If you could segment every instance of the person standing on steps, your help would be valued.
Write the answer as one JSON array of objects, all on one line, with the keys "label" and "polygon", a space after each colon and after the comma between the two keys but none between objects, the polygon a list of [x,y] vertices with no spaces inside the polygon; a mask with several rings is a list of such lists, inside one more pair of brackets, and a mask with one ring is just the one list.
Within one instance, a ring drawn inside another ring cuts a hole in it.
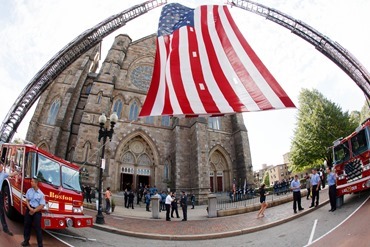
[{"label": "person standing on steps", "polygon": [[298,180],[298,175],[295,175],[294,178],[291,183],[291,186],[290,186],[293,192],[293,207],[294,213],[297,213],[297,204],[298,206],[298,210],[300,211],[304,209],[305,208],[301,207],[301,194],[300,189],[301,185],[299,179]]},{"label": "person standing on steps", "polygon": [[268,205],[266,201],[266,195],[268,195],[268,193],[266,193],[265,188],[265,184],[262,184],[259,190],[260,195],[260,199],[261,207],[258,213],[257,218],[261,217],[260,216],[264,217],[264,213],[266,208],[267,208]]}]

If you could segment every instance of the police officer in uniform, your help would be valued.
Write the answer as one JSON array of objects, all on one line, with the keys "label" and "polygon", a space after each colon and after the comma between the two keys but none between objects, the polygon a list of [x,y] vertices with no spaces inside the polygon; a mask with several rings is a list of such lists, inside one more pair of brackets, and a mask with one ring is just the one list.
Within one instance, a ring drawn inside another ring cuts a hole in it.
[{"label": "police officer in uniform", "polygon": [[38,187],[38,182],[37,178],[32,178],[31,183],[31,188],[27,190],[26,197],[27,204],[27,208],[24,221],[24,241],[20,244],[23,246],[30,246],[29,242],[31,231],[32,223],[36,232],[38,247],[43,247],[42,239],[41,218],[41,212],[44,207],[45,203],[45,197],[42,191]]},{"label": "police officer in uniform", "polygon": [[329,196],[331,208],[329,211],[330,212],[334,212],[336,209],[336,175],[328,166],[327,171],[327,179],[329,187]]},{"label": "police officer in uniform", "polygon": [[186,196],[185,191],[182,191],[182,195],[180,200],[180,204],[183,212],[183,217],[182,221],[187,221],[187,194]]}]

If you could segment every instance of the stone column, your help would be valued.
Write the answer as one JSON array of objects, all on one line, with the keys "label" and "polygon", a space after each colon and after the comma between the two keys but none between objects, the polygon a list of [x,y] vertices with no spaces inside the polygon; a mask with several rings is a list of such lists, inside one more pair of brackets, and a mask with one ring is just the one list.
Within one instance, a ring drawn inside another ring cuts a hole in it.
[{"label": "stone column", "polygon": [[210,218],[217,217],[217,207],[216,209],[217,203],[217,198],[215,194],[209,194],[208,197],[208,217]]},{"label": "stone column", "polygon": [[159,219],[159,197],[156,195],[155,195],[151,197],[151,201],[152,205],[151,209],[152,213],[152,218],[157,219]]}]

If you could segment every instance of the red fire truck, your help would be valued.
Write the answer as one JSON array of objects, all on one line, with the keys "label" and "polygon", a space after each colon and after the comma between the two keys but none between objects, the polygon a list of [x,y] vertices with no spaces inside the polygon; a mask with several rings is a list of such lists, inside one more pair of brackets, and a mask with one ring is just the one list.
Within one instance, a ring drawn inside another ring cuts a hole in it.
[{"label": "red fire truck", "polygon": [[25,215],[26,209],[26,202],[25,195],[27,191],[31,186],[31,178],[37,177],[40,182],[38,183],[40,189],[45,195],[46,204],[42,213],[42,228],[47,229],[62,229],[68,227],[74,227],[78,228],[85,227],[90,227],[94,224],[92,217],[83,214],[83,196],[80,185],[79,168],[78,166],[55,156],[31,144],[1,144],[1,161],[3,162],[6,172],[10,173],[14,171],[19,171],[18,175],[8,178],[3,182],[1,190],[3,194],[5,212],[9,218],[14,219],[18,215]]},{"label": "red fire truck", "polygon": [[361,191],[370,188],[370,119],[366,119],[352,134],[344,138],[341,138],[335,141],[333,147],[331,147],[333,163],[335,171],[337,175],[337,196],[339,200],[338,203],[343,203],[343,195]]}]

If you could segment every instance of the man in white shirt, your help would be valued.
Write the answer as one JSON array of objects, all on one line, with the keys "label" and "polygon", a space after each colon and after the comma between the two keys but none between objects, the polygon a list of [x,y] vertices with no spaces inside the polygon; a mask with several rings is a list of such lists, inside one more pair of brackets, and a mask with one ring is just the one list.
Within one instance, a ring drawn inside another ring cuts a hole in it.
[{"label": "man in white shirt", "polygon": [[167,196],[165,201],[166,213],[166,221],[171,221],[170,214],[171,202],[173,201],[172,196],[172,192],[169,192]]}]

